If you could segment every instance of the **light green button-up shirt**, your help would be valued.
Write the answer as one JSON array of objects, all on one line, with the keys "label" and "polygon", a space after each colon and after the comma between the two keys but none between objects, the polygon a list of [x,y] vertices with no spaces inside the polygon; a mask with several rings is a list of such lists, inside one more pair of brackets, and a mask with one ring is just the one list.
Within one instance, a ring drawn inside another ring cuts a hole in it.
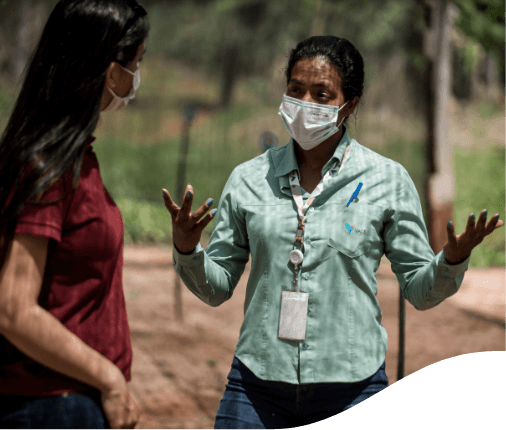
[{"label": "light green button-up shirt", "polygon": [[[322,176],[331,168],[339,168],[347,143],[351,145],[350,157],[338,175],[325,182],[322,193],[317,197],[308,211],[304,237],[305,254],[299,277],[301,291],[309,293],[306,337],[305,341],[278,340],[281,292],[290,288],[294,270],[288,258],[293,245],[298,222],[296,206],[289,185],[289,173],[298,168],[293,140],[281,147],[274,148],[234,169],[220,199],[213,232],[206,251],[199,244],[193,254],[183,255],[174,250],[174,266],[185,284],[199,299],[212,306],[217,306],[231,297],[251,254],[251,270],[247,285],[243,322],[235,354],[258,378],[292,383],[354,382],[363,380],[374,374],[384,361],[387,348],[387,333],[381,323],[382,313],[376,297],[377,287],[376,272],[384,253],[390,261],[405,298],[419,310],[431,308],[456,292],[461,284],[469,259],[458,265],[447,265],[442,252],[435,257],[429,245],[418,194],[411,179],[403,166],[360,145],[345,132],[332,158],[323,168]],[[360,182],[364,183],[357,199],[345,207]],[[303,197],[306,201],[310,195],[303,190]]]}]

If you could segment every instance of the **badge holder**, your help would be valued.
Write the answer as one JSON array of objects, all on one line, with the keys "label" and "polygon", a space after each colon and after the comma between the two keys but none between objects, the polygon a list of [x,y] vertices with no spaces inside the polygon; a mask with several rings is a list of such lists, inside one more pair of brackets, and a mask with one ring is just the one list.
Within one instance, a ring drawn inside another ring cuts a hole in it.
[{"label": "badge holder", "polygon": [[294,266],[294,277],[292,285],[292,291],[282,291],[281,303],[281,307],[278,337],[281,339],[295,341],[301,341],[305,340],[307,320],[308,304],[308,293],[301,292],[298,283],[298,269],[303,260],[303,244],[300,249],[295,249],[295,244],[293,249],[290,253],[289,257],[290,261]]}]

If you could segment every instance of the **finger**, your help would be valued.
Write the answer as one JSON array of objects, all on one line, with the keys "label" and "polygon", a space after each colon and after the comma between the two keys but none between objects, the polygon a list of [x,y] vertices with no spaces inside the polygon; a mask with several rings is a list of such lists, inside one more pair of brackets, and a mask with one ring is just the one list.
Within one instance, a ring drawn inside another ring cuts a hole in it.
[{"label": "finger", "polygon": [[162,189],[163,199],[164,199],[164,203],[171,216],[176,216],[177,212],[179,208],[173,201],[171,197],[169,192],[165,189]]},{"label": "finger", "polygon": [[194,212],[193,212],[192,216],[195,220],[197,223],[200,219],[209,209],[212,205],[214,201],[214,199],[210,198],[199,208]]},{"label": "finger", "polygon": [[475,218],[476,218],[474,213],[473,213],[471,214],[470,214],[466,228],[466,230],[473,231],[475,227]]},{"label": "finger", "polygon": [[485,229],[488,211],[487,209],[481,211],[479,219],[476,224],[476,228],[479,233],[482,235]]},{"label": "finger", "polygon": [[495,227],[495,229],[499,228],[505,225],[505,222],[501,220],[499,220]]},{"label": "finger", "polygon": [[448,243],[452,245],[452,246],[456,246],[457,244],[457,239],[455,233],[454,225],[453,225],[452,221],[449,220],[447,224],[447,229]]},{"label": "finger", "polygon": [[199,232],[202,233],[202,232],[205,228],[211,221],[215,216],[217,211],[217,209],[214,209],[209,213],[202,219],[198,222],[196,226]]},{"label": "finger", "polygon": [[130,428],[135,428],[135,427],[139,421],[140,417],[140,414],[138,402],[131,395],[131,406],[130,411],[131,409],[130,420]]},{"label": "finger", "polygon": [[497,226],[497,225],[499,222],[500,215],[499,214],[495,214],[488,223],[485,230],[485,235],[487,235],[493,232]]},{"label": "finger", "polygon": [[193,198],[193,190],[192,185],[188,184],[185,190],[183,197],[181,208],[180,215],[182,215],[183,219],[187,219],[190,217]]}]

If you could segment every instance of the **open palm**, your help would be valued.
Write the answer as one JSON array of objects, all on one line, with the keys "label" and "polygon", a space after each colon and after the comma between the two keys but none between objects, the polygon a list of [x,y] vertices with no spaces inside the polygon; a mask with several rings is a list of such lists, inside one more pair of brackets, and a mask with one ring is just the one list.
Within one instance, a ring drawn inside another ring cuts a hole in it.
[{"label": "open palm", "polygon": [[502,227],[505,223],[499,219],[499,214],[495,214],[487,224],[487,210],[483,210],[480,215],[476,223],[474,213],[469,216],[466,228],[463,233],[456,235],[453,223],[449,221],[447,229],[448,241],[444,248],[444,257],[448,263],[455,264],[462,262],[469,256],[473,248],[480,244],[486,236],[490,234],[496,229]]}]

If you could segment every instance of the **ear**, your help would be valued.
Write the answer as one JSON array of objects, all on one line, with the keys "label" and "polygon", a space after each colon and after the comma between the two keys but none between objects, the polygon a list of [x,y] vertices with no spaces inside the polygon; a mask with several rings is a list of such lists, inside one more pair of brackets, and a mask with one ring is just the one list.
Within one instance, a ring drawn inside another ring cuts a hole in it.
[{"label": "ear", "polygon": [[345,108],[345,112],[346,117],[350,116],[353,113],[357,106],[359,102],[360,98],[357,96],[355,96],[353,100],[348,103]]},{"label": "ear", "polygon": [[114,90],[119,80],[120,76],[119,64],[115,62],[111,62],[106,71],[105,82],[105,86]]},{"label": "ear", "polygon": [[104,83],[103,93],[101,107],[101,111],[105,109],[111,101],[113,97],[108,89],[108,88],[115,89],[118,76],[118,66],[116,62],[111,62],[106,71]]}]

